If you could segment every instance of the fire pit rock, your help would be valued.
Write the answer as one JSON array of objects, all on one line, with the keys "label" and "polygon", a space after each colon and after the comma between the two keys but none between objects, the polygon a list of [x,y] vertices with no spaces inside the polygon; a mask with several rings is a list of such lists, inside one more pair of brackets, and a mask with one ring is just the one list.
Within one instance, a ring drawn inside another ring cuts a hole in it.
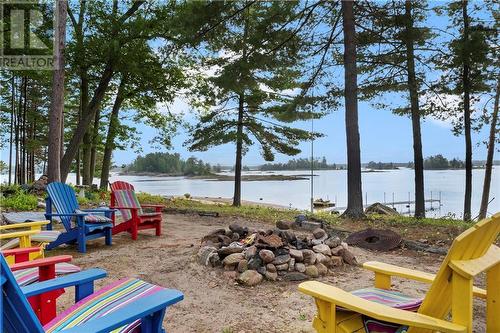
[{"label": "fire pit rock", "polygon": [[325,230],[318,228],[314,229],[310,234],[297,233],[290,228],[286,229],[288,225],[279,223],[278,228],[263,230],[257,230],[236,224],[230,224],[229,229],[217,229],[203,237],[197,257],[200,265],[224,268],[224,277],[231,277],[240,284],[246,286],[255,286],[264,280],[271,281],[300,281],[333,273],[340,266],[344,264],[357,265],[356,259],[349,249],[346,243],[342,243],[338,237],[329,237]]}]

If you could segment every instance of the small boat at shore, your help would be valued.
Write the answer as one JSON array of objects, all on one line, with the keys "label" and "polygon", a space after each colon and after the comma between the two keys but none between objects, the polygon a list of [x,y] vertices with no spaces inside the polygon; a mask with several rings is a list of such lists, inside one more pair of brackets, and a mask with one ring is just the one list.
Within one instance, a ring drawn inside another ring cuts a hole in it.
[{"label": "small boat at shore", "polygon": [[313,207],[319,208],[323,208],[334,207],[335,205],[336,204],[329,201],[331,200],[324,200],[321,198],[313,201]]}]

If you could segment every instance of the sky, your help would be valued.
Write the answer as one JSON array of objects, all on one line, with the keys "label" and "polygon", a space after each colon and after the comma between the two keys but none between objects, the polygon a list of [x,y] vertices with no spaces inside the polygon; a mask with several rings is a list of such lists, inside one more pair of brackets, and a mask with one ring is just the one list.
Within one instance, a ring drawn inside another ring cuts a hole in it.
[{"label": "sky", "polygon": [[[406,162],[413,161],[413,150],[411,118],[394,115],[390,110],[376,109],[367,102],[360,102],[358,107],[359,113],[359,127],[361,142],[361,159],[364,164],[371,161],[382,162]],[[346,143],[344,110],[342,106],[321,119],[314,121],[314,130],[324,134],[325,136],[314,141],[314,156],[320,158],[324,156],[329,163],[346,164]],[[449,159],[456,158],[465,160],[465,140],[463,136],[456,136],[451,132],[452,127],[451,123],[429,117],[421,121],[423,151],[424,157],[440,154]],[[212,148],[207,152],[190,152],[182,145],[189,137],[189,133],[181,129],[179,133],[173,140],[173,149],[169,151],[178,153],[185,158],[194,156],[212,164],[234,165],[235,157],[235,146],[231,144]],[[480,133],[473,133],[473,160],[486,160],[486,148],[483,143],[488,136],[489,126],[485,126]],[[266,163],[260,153],[258,146],[252,146],[243,158],[243,165],[253,166]],[[154,136],[154,130],[143,125],[139,125],[138,129],[142,132],[141,144],[144,154],[155,151],[148,143]],[[185,120],[193,122],[195,117],[187,104],[178,100],[169,107],[173,113],[185,113]],[[429,26],[449,31],[449,23],[446,17],[438,16],[430,10],[428,21]],[[276,155],[275,162],[285,162],[292,158],[311,156],[311,142],[305,142],[300,145],[301,153],[296,156]],[[119,151],[114,154],[114,160],[117,165],[129,163],[136,157],[129,152]],[[300,128],[310,130],[311,122],[297,122],[292,125]],[[389,94],[385,101],[392,98],[395,105],[401,104],[402,98]],[[443,5],[442,1],[430,1],[430,6]],[[338,76],[340,81],[344,77],[341,70]],[[484,16],[479,11],[478,16]]]},{"label": "sky", "polygon": [[[359,106],[359,128],[361,140],[361,158],[363,163],[371,161],[392,162],[408,162],[413,160],[412,135],[411,118],[394,115],[390,110],[375,109],[368,103],[361,102]],[[323,133],[325,136],[314,141],[314,157],[320,157],[325,156],[329,163],[346,163],[346,151],[345,118],[342,108],[314,122],[314,130]],[[422,121],[422,136],[424,157],[440,154],[448,158],[456,158],[464,159],[464,136],[453,136],[450,123],[428,118]],[[159,151],[177,152],[184,157],[194,156],[212,164],[233,165],[235,158],[235,146],[229,144],[212,148],[207,152],[190,152],[182,145],[189,137],[189,133],[182,129],[173,141],[173,150],[160,150],[152,148],[148,142],[155,136],[155,130],[144,125],[136,125],[141,134],[142,154]],[[473,134],[473,160],[486,160],[486,148],[483,144],[477,145],[485,140],[488,130]],[[259,165],[265,163],[257,146],[252,146],[243,158],[243,164],[250,166]],[[136,156],[128,151],[117,151],[114,155],[114,161],[116,165],[130,163]],[[176,112],[185,111],[187,120],[194,119],[187,106],[182,103],[174,103],[172,111]],[[311,142],[305,142],[300,145],[301,153],[295,157],[310,157],[311,151]],[[294,157],[278,154],[277,153],[275,162],[285,162]],[[301,122],[294,125],[306,129],[311,129],[311,122]]]},{"label": "sky", "polygon": [[[361,159],[364,164],[370,161],[383,162],[408,162],[413,160],[412,135],[411,121],[409,117],[403,117],[395,115],[389,110],[376,109],[366,102],[359,102],[359,128],[361,140]],[[321,119],[314,121],[314,130],[324,134],[324,137],[314,140],[314,156],[318,158],[325,156],[329,163],[346,164],[346,144],[343,106],[336,110]],[[234,164],[235,156],[235,146],[231,144],[211,148],[209,152],[189,152],[183,145],[190,135],[185,129],[181,128],[173,140],[173,149],[156,149],[148,142],[156,135],[156,130],[143,124],[129,123],[137,128],[141,134],[140,143],[143,155],[152,152],[161,151],[178,153],[185,158],[194,156],[212,164],[218,164],[229,166]],[[426,117],[422,122],[422,136],[424,157],[441,154],[450,159],[457,158],[464,159],[464,136],[453,136],[450,123]],[[487,126],[479,133],[473,133],[473,160],[486,160],[486,147],[482,143],[487,137],[489,126]],[[184,114],[184,118],[189,122],[193,122],[195,118],[194,113],[186,103],[178,98],[170,107],[171,112]],[[243,158],[243,165],[253,166],[265,163],[260,153],[258,146],[252,146]],[[134,151],[116,151],[113,156],[114,163],[118,165],[127,164],[133,161],[137,155]],[[292,158],[311,156],[311,142],[303,142],[299,148],[303,151],[298,155],[293,157],[277,154],[275,162],[285,162]],[[428,24],[443,29],[447,29],[448,21],[431,13]],[[308,130],[312,127],[311,122],[298,122],[293,125]],[[0,151],[2,161],[8,159],[6,150]],[[386,98],[395,98],[395,104],[400,104],[402,98],[390,96]],[[343,79],[343,73],[339,72],[339,80]]]}]

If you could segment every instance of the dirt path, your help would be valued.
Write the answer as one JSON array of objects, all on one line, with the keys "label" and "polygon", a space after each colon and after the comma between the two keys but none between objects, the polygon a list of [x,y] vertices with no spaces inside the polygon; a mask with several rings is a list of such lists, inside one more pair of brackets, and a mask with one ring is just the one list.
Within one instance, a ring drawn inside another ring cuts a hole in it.
[{"label": "dirt path", "polygon": [[[100,287],[114,280],[128,276],[137,277],[152,283],[181,290],[185,295],[185,300],[168,309],[165,322],[165,329],[170,333],[215,332],[222,333],[279,332],[314,332],[310,325],[316,309],[312,299],[298,292],[297,287],[298,283],[284,282],[264,282],[254,288],[242,287],[224,278],[223,271],[200,266],[194,259],[201,238],[216,227],[225,226],[236,221],[243,225],[251,225],[247,221],[240,219],[217,218],[182,215],[165,215],[164,233],[162,237],[154,237],[152,232],[142,232],[138,241],[133,242],[127,234],[115,235],[113,247],[105,247],[101,241],[90,242],[87,255],[76,254],[74,247],[58,250],[51,254],[72,254],[76,264],[84,268],[100,267],[108,271],[108,277],[98,282],[96,286]],[[406,267],[435,272],[442,258],[433,255],[417,254],[413,252],[401,250],[389,253],[374,253],[362,249],[352,248],[359,262],[376,260]],[[351,266],[344,266],[334,275],[329,275],[321,280],[347,290],[371,286],[373,274]],[[425,295],[426,285],[395,279],[395,288],[411,295]],[[475,332],[484,332],[484,302],[478,301],[476,307],[476,316],[480,316],[475,328]],[[67,307],[71,300],[71,292],[62,297],[61,307]],[[266,228],[270,226],[252,222],[253,226]]]}]

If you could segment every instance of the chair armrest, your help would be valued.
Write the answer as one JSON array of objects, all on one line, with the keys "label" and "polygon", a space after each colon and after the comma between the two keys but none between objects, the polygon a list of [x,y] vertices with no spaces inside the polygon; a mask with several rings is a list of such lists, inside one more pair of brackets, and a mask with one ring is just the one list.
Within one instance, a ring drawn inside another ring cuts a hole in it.
[{"label": "chair armrest", "polygon": [[19,248],[4,250],[0,252],[6,257],[11,256],[15,257],[14,258],[14,262],[17,263],[28,261],[30,257],[30,253],[39,253],[44,250],[40,247],[29,247],[25,248]]},{"label": "chair armrest", "polygon": [[114,212],[118,209],[108,208],[110,209],[82,209],[82,211],[87,212],[101,212],[103,213]]},{"label": "chair armrest", "polygon": [[166,207],[164,205],[152,204],[141,204],[141,207],[146,208],[162,208]]},{"label": "chair armrest", "polygon": [[2,233],[0,235],[0,239],[6,239],[24,237],[34,235],[40,233],[40,231],[38,230],[27,230],[23,231],[18,231],[14,232]]},{"label": "chair armrest", "polygon": [[142,318],[146,317],[157,312],[162,311],[167,307],[176,303],[183,299],[183,294],[176,290],[167,289],[146,297],[140,298],[117,310],[104,316],[90,320],[87,322],[73,328],[65,329],[64,333],[78,333],[85,332],[106,333]]},{"label": "chair armrest", "polygon": [[0,226],[0,230],[6,230],[20,228],[27,228],[29,227],[33,229],[41,229],[41,226],[46,225],[50,223],[50,221],[49,221],[43,220],[45,221],[39,221],[27,222],[19,223],[4,225]]},{"label": "chair armrest", "polygon": [[37,259],[14,264],[10,266],[11,270],[11,271],[15,271],[23,269],[48,266],[55,265],[56,263],[69,262],[73,259],[73,257],[69,255],[61,255],[59,256],[55,256],[47,258]]},{"label": "chair armrest", "polygon": [[20,248],[5,250],[1,251],[1,252],[4,256],[8,256],[15,255],[13,256],[27,254],[36,252],[40,252],[40,247],[30,247],[26,248]]},{"label": "chair armrest", "polygon": [[[374,261],[370,261],[363,264],[363,268],[372,271],[376,273],[385,275],[390,276],[395,276],[425,283],[430,284],[435,280],[435,274],[428,273],[384,263]],[[475,297],[486,299],[486,290],[476,287],[473,288],[473,293]]]},{"label": "chair armrest", "polygon": [[74,273],[60,277],[54,279],[36,283],[20,288],[27,298],[28,297],[39,295],[47,292],[57,290],[68,287],[73,286],[77,287],[83,285],[90,283],[93,283],[93,281],[106,277],[107,273],[101,269],[90,269],[85,271]]},{"label": "chair armrest", "polygon": [[138,210],[141,208],[135,207],[119,206],[112,206],[114,207],[109,207],[116,210],[125,209],[134,210]]},{"label": "chair armrest", "polygon": [[390,276],[396,276],[426,283],[431,283],[434,281],[435,275],[433,274],[423,272],[416,270],[401,267],[389,264],[374,261],[366,262],[362,265],[364,269]]},{"label": "chair armrest", "polygon": [[447,333],[463,333],[467,332],[467,328],[450,322],[413,312],[393,308],[388,306],[363,299],[341,289],[322,283],[315,281],[309,281],[300,284],[298,289],[302,292],[315,298],[376,319],[393,323],[432,330]]},{"label": "chair armrest", "polygon": [[54,213],[50,213],[48,214],[44,214],[47,216],[66,217],[64,216],[83,216],[90,215],[87,213],[70,213],[64,214]]}]

